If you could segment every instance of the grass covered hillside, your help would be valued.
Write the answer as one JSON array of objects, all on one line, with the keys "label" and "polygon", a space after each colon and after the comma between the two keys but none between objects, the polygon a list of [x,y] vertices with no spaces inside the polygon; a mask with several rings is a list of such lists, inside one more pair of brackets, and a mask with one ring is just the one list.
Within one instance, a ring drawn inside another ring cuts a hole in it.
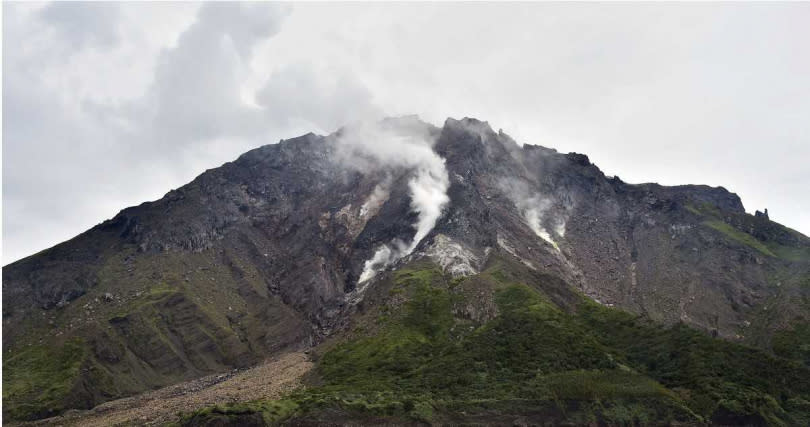
[{"label": "grass covered hillside", "polygon": [[57,415],[69,409],[88,409],[102,402],[205,375],[256,364],[265,356],[302,340],[303,320],[271,293],[238,251],[224,251],[220,254],[175,252],[134,256],[135,250],[108,259],[99,272],[97,288],[58,309],[48,310],[37,308],[27,322],[19,326],[25,334],[4,323],[4,337],[17,333],[12,343],[4,341],[3,368],[3,412],[5,419],[28,420]]},{"label": "grass covered hillside", "polygon": [[[806,353],[781,351],[790,359],[715,338],[681,325],[665,328],[619,310],[598,305],[555,279],[503,258],[493,257],[482,274],[453,280],[433,264],[419,261],[395,272],[365,300],[365,312],[342,338],[323,344],[316,353],[317,369],[308,387],[278,401],[261,401],[209,408],[183,417],[182,425],[252,424],[340,422],[527,423],[698,424],[806,425],[810,422],[810,369],[801,362]],[[788,339],[803,339],[798,332]]]}]

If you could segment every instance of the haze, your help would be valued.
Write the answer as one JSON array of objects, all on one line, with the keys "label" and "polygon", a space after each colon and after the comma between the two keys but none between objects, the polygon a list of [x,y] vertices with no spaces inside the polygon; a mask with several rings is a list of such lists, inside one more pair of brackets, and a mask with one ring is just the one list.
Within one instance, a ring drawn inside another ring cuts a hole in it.
[{"label": "haze", "polygon": [[810,48],[810,4],[669,4],[499,3],[431,4],[109,3],[3,3],[3,264],[9,263],[72,237],[129,206],[154,199],[254,147],[311,132],[326,134],[357,119],[414,114],[438,126],[448,117],[476,117],[502,129],[519,142],[584,153],[608,175],[619,175],[623,181],[722,186],[740,195],[748,211],[769,209],[771,219],[810,235]]}]

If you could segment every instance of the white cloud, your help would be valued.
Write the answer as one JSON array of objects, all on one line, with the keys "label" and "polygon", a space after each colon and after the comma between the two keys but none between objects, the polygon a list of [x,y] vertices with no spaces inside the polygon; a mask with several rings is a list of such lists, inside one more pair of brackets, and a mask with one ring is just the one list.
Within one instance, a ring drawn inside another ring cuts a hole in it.
[{"label": "white cloud", "polygon": [[[4,263],[67,239],[110,216],[123,207],[153,199],[186,182],[205,169],[231,160],[249,148],[310,130],[312,114],[277,107],[288,100],[267,101],[265,111],[245,102],[240,93],[242,82],[255,71],[251,62],[256,43],[274,37],[289,12],[289,6],[269,3],[245,4],[208,3],[203,5],[135,3],[117,5],[91,4],[8,5],[4,10],[4,164],[3,173],[4,231]],[[330,97],[355,96],[338,85]],[[310,80],[309,95],[318,95],[318,81]],[[327,105],[341,104],[333,98]],[[362,100],[352,99],[353,104],[362,104]]]},{"label": "white cloud", "polygon": [[41,19],[49,23],[56,35],[55,39],[67,42],[74,49],[81,49],[87,44],[91,44],[103,46],[112,46],[118,43],[119,39],[117,24],[119,17],[120,5],[116,3],[103,3],[92,5],[61,2],[54,2],[47,5],[38,13]]},{"label": "white cloud", "polygon": [[810,136],[810,57],[803,43],[810,38],[810,4],[441,4],[269,4],[122,3],[114,4],[3,4],[3,145],[4,263],[59,242],[111,216],[122,207],[155,198],[250,147],[311,131],[327,132],[359,116],[416,114],[436,124],[448,117],[476,116],[506,130],[519,141],[587,153],[603,170],[630,182],[657,181],[666,184],[700,183],[722,185],[740,194],[749,210],[768,207],[772,218],[809,234]]},{"label": "white cloud", "polygon": [[255,94],[255,103],[263,109],[263,113],[268,119],[279,125],[308,126],[312,132],[329,133],[346,124],[362,120],[381,117],[382,113],[372,102],[372,96],[368,89],[350,74],[344,70],[325,67],[321,68],[311,63],[297,62],[275,69],[261,88]]}]

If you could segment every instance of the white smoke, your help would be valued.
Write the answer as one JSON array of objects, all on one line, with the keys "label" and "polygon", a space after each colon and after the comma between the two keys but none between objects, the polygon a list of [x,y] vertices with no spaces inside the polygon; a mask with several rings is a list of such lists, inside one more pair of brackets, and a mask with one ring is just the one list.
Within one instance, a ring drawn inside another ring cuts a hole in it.
[{"label": "white smoke", "polygon": [[381,184],[376,185],[372,193],[363,204],[360,209],[360,216],[365,217],[370,214],[373,216],[389,196],[390,190],[390,179],[385,179]]},{"label": "white smoke", "polygon": [[[400,167],[414,170],[415,175],[409,182],[411,201],[411,209],[418,213],[418,220],[414,226],[416,230],[413,239],[409,244],[398,239],[383,245],[378,248],[372,258],[366,261],[359,282],[363,283],[374,277],[377,272],[411,253],[433,228],[440,217],[449,199],[447,192],[449,185],[449,178],[443,159],[432,150],[433,140],[424,126],[400,126],[383,123],[373,123],[365,122],[345,128],[341,131],[337,141],[337,156],[340,161],[349,166],[367,172]],[[387,184],[378,191],[387,194]],[[370,198],[375,198],[376,190]]]},{"label": "white smoke", "polygon": [[395,262],[402,257],[410,253],[409,246],[398,239],[388,244],[382,245],[374,254],[370,259],[365,262],[363,271],[357,283],[363,283],[374,277],[378,271]]},{"label": "white smoke", "polygon": [[561,237],[565,237],[566,225],[566,220],[563,218],[557,218],[557,220],[554,226],[554,229],[555,233]]},{"label": "white smoke", "polygon": [[552,245],[554,248],[559,250],[559,246],[553,239],[551,235],[543,225],[543,220],[549,207],[551,206],[550,200],[537,196],[524,199],[522,206],[523,215],[527,223],[535,234]]},{"label": "white smoke", "polygon": [[559,237],[564,237],[566,221],[565,217],[561,215],[555,215],[550,213],[554,204],[553,199],[542,195],[538,193],[532,194],[526,183],[520,181],[508,180],[504,179],[500,183],[501,188],[513,202],[520,212],[526,223],[535,234],[559,251],[559,246],[544,224],[550,224],[555,235]]},{"label": "white smoke", "polygon": [[449,185],[448,175],[442,159],[440,168],[434,169],[420,164],[416,177],[409,182],[409,187],[411,191],[411,208],[419,213],[416,230],[412,244],[408,249],[409,254],[423,238],[430,232],[441,215],[444,208],[449,199],[447,192]]}]

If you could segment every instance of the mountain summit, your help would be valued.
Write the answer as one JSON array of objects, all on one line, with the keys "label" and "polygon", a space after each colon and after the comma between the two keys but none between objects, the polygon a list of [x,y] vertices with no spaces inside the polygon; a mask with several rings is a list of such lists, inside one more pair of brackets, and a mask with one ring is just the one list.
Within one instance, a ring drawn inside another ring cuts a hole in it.
[{"label": "mountain summit", "polygon": [[[448,119],[440,129],[411,116],[348,126],[328,136],[307,135],[254,149],[154,201],[131,207],[73,239],[3,268],[3,394],[5,416],[21,419],[40,418],[208,374],[253,365],[268,356],[292,350],[323,349],[322,381],[349,381],[339,358],[359,355],[351,340],[364,335],[368,346],[392,331],[380,319],[404,319],[397,330],[415,331],[396,347],[405,350],[415,342],[465,343],[494,329],[516,339],[527,325],[563,325],[577,334],[552,342],[534,335],[506,354],[479,355],[467,362],[497,383],[495,359],[534,368],[520,383],[545,375],[591,369],[638,373],[656,387],[669,388],[665,412],[676,421],[793,422],[810,404],[793,401],[807,395],[810,386],[802,383],[775,397],[772,409],[721,407],[717,396],[695,401],[698,390],[660,374],[632,350],[633,338],[701,342],[723,354],[753,353],[752,360],[781,369],[767,381],[807,374],[810,282],[810,238],[769,220],[767,214],[747,215],[738,196],[721,187],[630,184],[606,175],[584,155],[519,143],[482,121]],[[569,366],[552,368],[520,352],[552,353],[583,345],[600,359],[576,364],[567,352]],[[422,364],[390,378],[417,378],[455,350],[442,347],[442,352],[410,355]],[[727,381],[759,400],[776,393],[764,380]],[[427,402],[411,396],[392,413],[414,414]],[[602,323],[579,324],[585,313],[615,313]],[[655,325],[627,331],[624,342],[610,333],[634,322]],[[378,373],[373,353],[350,363]],[[429,405],[437,413],[455,413],[436,401],[436,390]],[[345,342],[340,353],[329,353],[322,343]],[[411,393],[397,380],[385,389]],[[533,414],[556,419],[564,415],[536,410]],[[548,310],[542,319],[532,317],[537,310]],[[472,420],[504,422],[496,416]]]}]

